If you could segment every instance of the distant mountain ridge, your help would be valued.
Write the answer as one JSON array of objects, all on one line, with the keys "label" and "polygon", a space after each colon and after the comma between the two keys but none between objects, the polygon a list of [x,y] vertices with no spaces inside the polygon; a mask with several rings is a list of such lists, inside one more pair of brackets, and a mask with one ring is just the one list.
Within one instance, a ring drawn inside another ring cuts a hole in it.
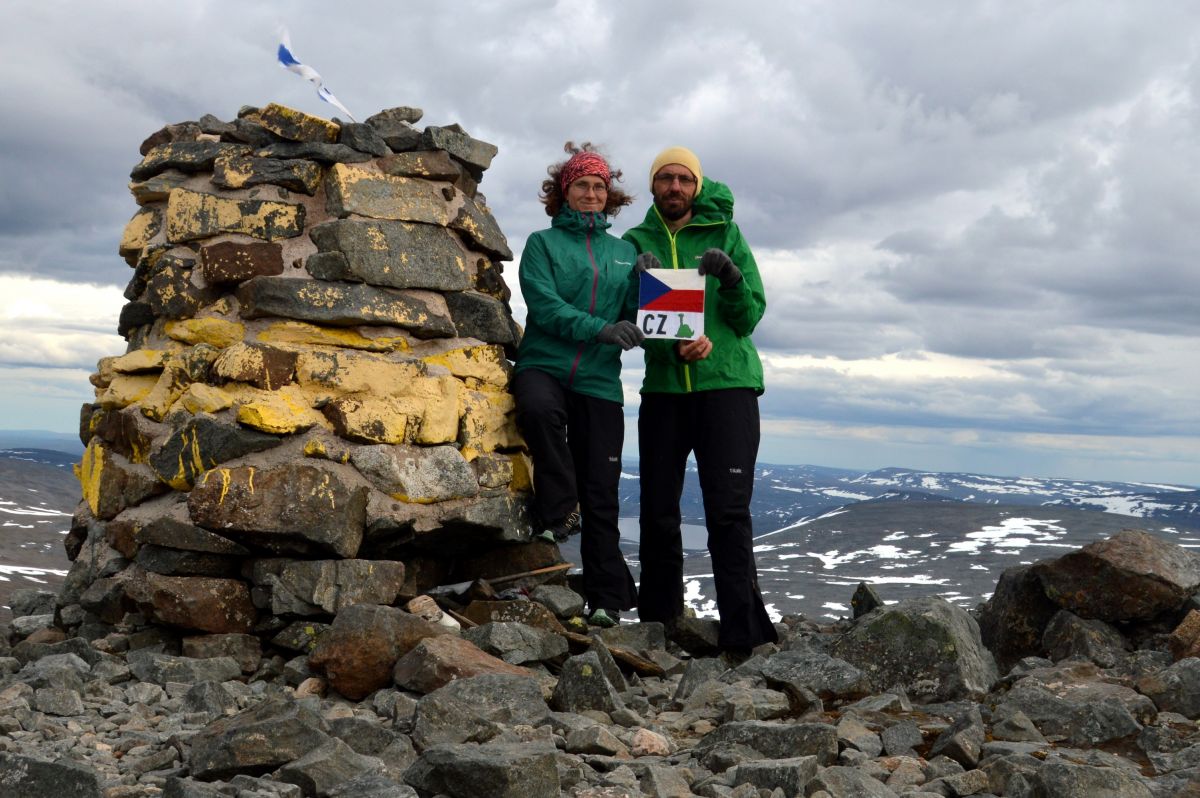
[{"label": "distant mountain ridge", "polygon": [[[815,618],[848,614],[849,598],[859,581],[873,582],[886,600],[922,595],[939,595],[971,607],[991,592],[1004,567],[1060,554],[1129,527],[1143,528],[1187,547],[1200,547],[1200,491],[1191,486],[1004,477],[888,468],[865,472],[816,466],[760,464],[753,505],[760,582],[771,610],[777,614],[800,612]],[[81,492],[70,468],[79,458],[78,454],[32,447],[0,449],[0,606],[12,588],[38,586],[57,588],[68,565],[61,544]],[[694,466],[687,476],[681,504],[689,555],[685,563],[689,605],[708,615],[716,610],[711,598],[711,565],[704,550],[703,508]],[[622,548],[636,573],[639,488],[635,465],[626,463],[621,481]],[[567,560],[579,563],[578,537],[563,546]]]},{"label": "distant mountain ridge", "polygon": [[[763,534],[856,502],[890,499],[908,501],[942,499],[968,503],[1067,507],[1136,517],[1200,528],[1200,493],[1195,486],[1023,477],[1005,477],[957,472],[931,472],[891,467],[865,472],[806,465],[759,465],[752,505],[756,534]],[[703,507],[694,465],[690,464],[680,505],[685,523],[703,523]],[[621,487],[622,516],[635,516],[639,500],[635,466],[626,465]]]}]

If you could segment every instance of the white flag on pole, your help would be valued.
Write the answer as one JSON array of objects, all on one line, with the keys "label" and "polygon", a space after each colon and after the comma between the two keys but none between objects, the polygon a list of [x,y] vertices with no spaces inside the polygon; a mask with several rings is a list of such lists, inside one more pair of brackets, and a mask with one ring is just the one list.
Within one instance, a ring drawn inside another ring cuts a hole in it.
[{"label": "white flag on pole", "polygon": [[345,114],[353,122],[357,121],[344,105],[323,85],[323,81],[319,73],[314,69],[298,61],[293,54],[289,33],[285,28],[280,31],[281,42],[277,52],[277,58],[280,65],[286,69],[300,76],[317,87],[318,95],[321,99],[333,105]]}]

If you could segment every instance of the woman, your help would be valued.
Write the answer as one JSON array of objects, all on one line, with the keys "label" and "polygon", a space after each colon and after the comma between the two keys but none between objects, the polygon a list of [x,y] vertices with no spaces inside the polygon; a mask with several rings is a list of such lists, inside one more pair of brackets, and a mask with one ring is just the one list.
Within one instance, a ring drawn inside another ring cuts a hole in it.
[{"label": "woman", "polygon": [[636,606],[636,587],[619,547],[618,493],[624,425],[620,354],[638,345],[644,337],[633,321],[637,300],[634,246],[607,233],[608,218],[633,199],[611,183],[621,178],[587,142],[578,148],[568,142],[565,149],[572,157],[550,167],[540,197],[553,221],[550,228],[533,233],[527,240],[519,266],[519,280],[528,311],[525,333],[519,347],[513,384],[518,421],[534,462],[534,512],[542,540],[562,542],[582,527],[581,547],[584,589],[593,625],[612,626],[619,622],[619,612]]}]

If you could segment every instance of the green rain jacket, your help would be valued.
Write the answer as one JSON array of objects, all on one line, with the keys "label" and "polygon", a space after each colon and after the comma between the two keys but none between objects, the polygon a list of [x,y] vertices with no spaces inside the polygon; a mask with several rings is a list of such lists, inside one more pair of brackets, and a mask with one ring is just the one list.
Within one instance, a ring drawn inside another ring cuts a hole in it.
[{"label": "green rain jacket", "polygon": [[634,244],[639,253],[652,252],[662,263],[664,268],[696,268],[703,253],[709,248],[719,248],[729,255],[744,277],[737,285],[725,290],[715,277],[706,277],[704,332],[713,344],[708,358],[687,364],[677,356],[675,340],[647,339],[644,343],[646,370],[641,393],[681,393],[728,388],[752,388],[760,395],[764,390],[763,371],[759,356],[750,336],[764,314],[766,305],[762,282],[753,254],[733,219],[734,198],[726,185],[705,176],[701,192],[693,202],[693,218],[673,235],[655,205],[651,205],[643,222],[626,232],[622,238]]},{"label": "green rain jacket", "polygon": [[638,284],[633,266],[637,255],[632,245],[607,233],[610,223],[604,213],[583,213],[564,207],[553,219],[551,228],[533,233],[527,240],[519,266],[519,281],[528,312],[525,332],[518,349],[515,370],[538,369],[556,377],[568,390],[624,404],[620,380],[621,348],[595,342],[596,336],[605,325],[623,319],[633,319],[636,314]]}]

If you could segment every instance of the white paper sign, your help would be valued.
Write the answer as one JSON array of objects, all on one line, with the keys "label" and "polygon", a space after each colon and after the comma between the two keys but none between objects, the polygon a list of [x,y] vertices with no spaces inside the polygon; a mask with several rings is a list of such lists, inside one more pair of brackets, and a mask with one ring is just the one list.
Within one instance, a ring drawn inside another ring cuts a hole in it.
[{"label": "white paper sign", "polygon": [[705,278],[694,269],[653,269],[640,273],[638,325],[647,338],[695,340],[704,334],[704,316]]}]

